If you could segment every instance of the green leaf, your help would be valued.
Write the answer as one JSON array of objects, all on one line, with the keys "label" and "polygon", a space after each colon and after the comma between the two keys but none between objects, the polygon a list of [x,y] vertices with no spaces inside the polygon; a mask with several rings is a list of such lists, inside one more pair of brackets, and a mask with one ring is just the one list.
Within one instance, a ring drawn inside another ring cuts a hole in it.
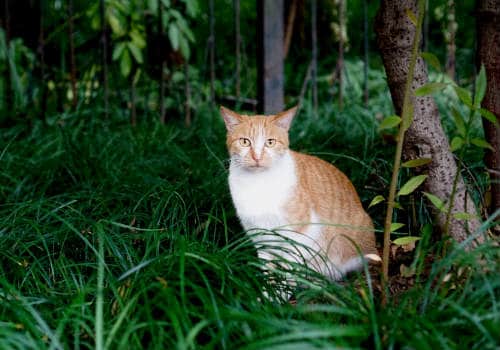
[{"label": "green leaf", "polygon": [[178,28],[176,24],[172,23],[171,23],[169,27],[168,33],[169,39],[173,49],[176,51],[179,49],[179,39],[180,33]]},{"label": "green leaf", "polygon": [[472,108],[472,100],[470,92],[467,90],[458,86],[454,86],[454,89],[457,96],[464,104],[470,108]]},{"label": "green leaf", "polygon": [[122,54],[125,47],[125,43],[121,42],[116,45],[113,51],[112,58],[113,60],[117,60]]},{"label": "green leaf", "polygon": [[482,116],[482,117],[486,119],[494,124],[498,124],[498,121],[496,117],[493,113],[486,109],[482,108],[480,108],[479,111]]},{"label": "green leaf", "polygon": [[120,69],[122,76],[127,77],[129,76],[131,70],[132,64],[131,58],[128,50],[125,50],[121,56],[120,65]]},{"label": "green leaf", "polygon": [[397,195],[402,196],[410,194],[423,183],[428,176],[429,175],[420,175],[413,177],[410,179],[402,186]]},{"label": "green leaf", "polygon": [[187,38],[182,37],[180,41],[180,51],[183,57],[187,60],[189,60],[190,56],[190,47],[188,41],[185,39]]},{"label": "green leaf", "polygon": [[438,210],[442,212],[445,212],[446,210],[444,202],[438,197],[437,196],[430,193],[424,192],[423,193]]},{"label": "green leaf", "polygon": [[407,16],[409,20],[413,23],[413,25],[417,26],[417,18],[413,11],[411,9],[407,8],[406,11]]},{"label": "green leaf", "polygon": [[128,42],[127,45],[134,58],[137,63],[142,64],[143,62],[143,57],[141,49],[140,49],[132,42]]},{"label": "green leaf", "polygon": [[412,102],[409,102],[405,110],[403,110],[403,117],[402,124],[405,131],[410,127],[413,121],[414,115],[414,107]]},{"label": "green leaf", "polygon": [[442,90],[447,87],[447,84],[443,83],[435,82],[431,82],[421,86],[415,90],[415,96],[422,96],[429,95]]},{"label": "green leaf", "polygon": [[369,208],[378,204],[384,201],[385,199],[382,195],[378,195],[374,197],[370,203],[368,207]]},{"label": "green leaf", "polygon": [[481,148],[485,148],[494,151],[494,149],[486,140],[479,138],[473,138],[471,141],[472,144]]},{"label": "green leaf", "polygon": [[124,30],[118,17],[114,15],[113,11],[108,11],[107,13],[108,21],[113,33],[118,37],[123,35],[124,34]]},{"label": "green leaf", "polygon": [[402,166],[403,167],[409,168],[418,167],[429,163],[433,161],[432,160],[431,158],[420,158],[411,160],[408,161],[403,163]]},{"label": "green leaf", "polygon": [[452,152],[454,152],[460,149],[464,144],[464,140],[463,138],[459,136],[456,136],[452,139],[450,147]]},{"label": "green leaf", "polygon": [[479,73],[476,79],[475,85],[474,102],[474,107],[479,108],[483,99],[485,95],[486,90],[487,82],[486,74],[484,65],[481,65],[481,68]]},{"label": "green leaf", "polygon": [[145,39],[138,30],[133,29],[129,34],[130,38],[131,38],[133,43],[140,49],[142,49],[146,47],[146,43]]},{"label": "green leaf", "polygon": [[478,218],[476,217],[478,216],[470,213],[464,212],[457,212],[453,214],[453,217],[460,220],[470,220]]},{"label": "green leaf", "polygon": [[398,202],[394,202],[394,207],[395,209],[399,209],[403,210],[403,209],[402,205]]},{"label": "green leaf", "polygon": [[391,223],[390,230],[390,232],[394,232],[399,229],[405,226],[405,224],[401,223]]},{"label": "green leaf", "polygon": [[379,126],[379,130],[387,129],[395,127],[401,123],[401,119],[399,116],[395,115],[392,115],[385,118],[384,119]]},{"label": "green leaf", "polygon": [[427,63],[429,65],[435,69],[436,71],[441,72],[441,66],[438,58],[433,54],[429,52],[422,52],[420,55]]},{"label": "green leaf", "polygon": [[402,237],[395,239],[392,243],[396,245],[401,245],[399,246],[405,245],[416,242],[417,241],[421,239],[421,237],[411,236],[405,236],[407,237]]},{"label": "green leaf", "polygon": [[455,124],[457,128],[458,133],[463,137],[467,136],[466,135],[466,128],[465,123],[463,117],[459,111],[454,107],[452,107],[451,110],[453,117],[455,121]]},{"label": "green leaf", "polygon": [[136,85],[140,78],[142,71],[141,69],[137,69],[134,76],[133,80],[133,84]]}]

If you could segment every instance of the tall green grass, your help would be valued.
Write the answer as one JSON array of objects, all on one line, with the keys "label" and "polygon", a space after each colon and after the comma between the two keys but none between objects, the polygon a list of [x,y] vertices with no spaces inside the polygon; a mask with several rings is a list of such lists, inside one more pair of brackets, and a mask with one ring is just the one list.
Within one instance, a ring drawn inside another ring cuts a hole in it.
[{"label": "tall green grass", "polygon": [[[430,264],[424,256],[432,256],[438,242],[427,240],[422,243],[418,262],[426,267],[421,279],[395,296],[382,309],[376,292],[367,281],[371,276],[363,272],[342,283],[331,283],[301,265],[288,266],[286,271],[277,269],[266,275],[253,247],[237,222],[226,184],[227,166],[223,126],[217,114],[206,106],[201,106],[194,126],[188,130],[179,125],[140,124],[136,129],[118,122],[105,123],[89,119],[89,110],[51,126],[16,127],[0,133],[0,349],[202,349],[212,349],[444,348],[491,349],[499,346],[500,312],[499,250],[491,242],[470,253],[458,246],[445,258]],[[326,106],[314,120],[305,104],[292,129],[292,148],[316,154],[335,163],[352,178],[366,205],[374,195],[386,191],[392,148],[381,141],[372,113],[354,105],[340,113]],[[284,272],[300,281],[300,288],[293,290],[283,281]],[[280,289],[294,293],[297,303],[293,305],[284,300]],[[418,215],[419,227],[430,220],[424,208]],[[383,209],[371,208],[370,212],[377,222],[381,221]],[[383,95],[379,106],[382,113],[391,112]],[[264,290],[275,291],[269,299],[262,294]]]}]

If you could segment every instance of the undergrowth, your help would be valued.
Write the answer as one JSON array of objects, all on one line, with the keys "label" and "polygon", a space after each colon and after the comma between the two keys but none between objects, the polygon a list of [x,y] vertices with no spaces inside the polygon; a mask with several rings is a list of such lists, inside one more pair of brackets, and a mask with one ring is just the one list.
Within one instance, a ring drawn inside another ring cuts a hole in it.
[{"label": "undergrowth", "polygon": [[[174,124],[140,123],[135,129],[122,122],[99,122],[87,111],[49,126],[15,127],[1,132],[0,140],[0,349],[85,349],[89,348],[132,349],[304,349],[335,348],[492,349],[499,346],[500,312],[500,255],[493,243],[488,243],[472,252],[465,252],[464,246],[457,246],[444,258],[428,262],[439,244],[435,239],[423,240],[416,258],[425,271],[416,283],[392,298],[384,308],[380,306],[379,294],[367,282],[371,275],[362,272],[343,283],[332,283],[299,265],[288,271],[304,284],[295,294],[296,304],[287,303],[279,292],[267,298],[262,291],[285,288],[279,270],[265,276],[252,245],[237,222],[226,183],[227,165],[223,124],[216,112],[205,106],[199,109],[195,123],[190,129]],[[390,114],[388,102],[381,102],[375,113],[358,106],[347,107],[342,113],[326,106],[317,117],[312,117],[307,104],[296,119],[292,132],[292,148],[314,154],[336,164],[352,179],[366,207],[372,198],[387,191],[392,145],[382,141],[374,114]],[[416,214],[398,220],[418,232],[432,219],[420,199],[412,199]],[[379,232],[383,215],[382,208],[370,208]],[[475,154],[469,164],[473,170],[478,158]]]}]

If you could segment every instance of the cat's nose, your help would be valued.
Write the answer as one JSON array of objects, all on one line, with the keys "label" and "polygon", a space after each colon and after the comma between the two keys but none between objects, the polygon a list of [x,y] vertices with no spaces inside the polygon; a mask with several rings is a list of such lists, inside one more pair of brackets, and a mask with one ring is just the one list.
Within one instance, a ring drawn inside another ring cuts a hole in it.
[{"label": "cat's nose", "polygon": [[254,161],[258,163],[258,162],[262,160],[262,154],[261,152],[260,156],[253,150],[251,150],[251,156]]}]

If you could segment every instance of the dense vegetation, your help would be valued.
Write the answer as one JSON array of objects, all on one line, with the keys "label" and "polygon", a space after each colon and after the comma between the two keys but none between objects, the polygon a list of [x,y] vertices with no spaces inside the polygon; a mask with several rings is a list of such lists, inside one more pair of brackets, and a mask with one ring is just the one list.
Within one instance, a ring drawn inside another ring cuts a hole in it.
[{"label": "dense vegetation", "polygon": [[[494,349],[500,345],[500,309],[500,252],[494,238],[471,252],[466,250],[467,244],[447,244],[434,231],[433,216],[418,192],[402,199],[394,220],[405,224],[393,237],[420,236],[416,248],[410,245],[394,246],[390,284],[380,285],[378,272],[368,268],[340,283],[332,283],[301,265],[280,267],[265,276],[252,244],[236,219],[226,182],[228,164],[223,123],[215,104],[211,103],[207,75],[203,73],[203,44],[190,48],[193,62],[190,66],[193,116],[191,127],[184,126],[184,69],[173,68],[167,94],[167,124],[158,119],[158,83],[144,74],[137,77],[137,126],[130,126],[129,76],[124,77],[120,64],[111,67],[109,116],[105,117],[102,87],[98,84],[97,63],[81,70],[82,82],[78,84],[79,103],[71,105],[71,82],[65,68],[54,68],[47,80],[47,106],[41,118],[43,88],[30,90],[30,73],[34,66],[34,50],[16,40],[19,80],[9,114],[2,114],[0,135],[0,349],[107,349],[200,349],[316,349],[329,348]],[[366,208],[377,195],[387,195],[394,150],[394,128],[379,129],[382,118],[394,113],[381,66],[377,61],[369,72],[370,99],[368,107],[363,106],[363,64],[356,56],[361,38],[351,35],[352,55],[345,63],[347,82],[343,111],[332,101],[337,89],[320,76],[321,106],[316,114],[307,91],[291,132],[291,148],[318,156],[337,165],[352,179]],[[480,148],[470,146],[463,153],[463,173],[478,204],[482,202],[488,185]],[[464,113],[468,111],[449,87],[436,96],[444,125],[451,140],[458,131],[450,106]],[[299,72],[304,77],[298,42],[287,65],[288,102],[295,103],[303,80],[293,75],[294,63],[301,62]],[[197,16],[201,24],[192,31],[199,43],[208,24],[204,2],[191,13],[186,6],[196,1],[182,1],[183,16]],[[242,93],[251,97],[256,91],[250,43]],[[380,242],[385,209],[382,202],[367,209],[374,220]],[[284,273],[292,274],[300,283],[290,303],[281,291],[291,288],[282,282]],[[469,90],[472,81],[470,68],[459,63],[460,84]],[[215,81],[219,97],[230,91],[234,80],[221,78]],[[478,117],[468,125],[471,136],[483,137]],[[460,59],[469,60],[471,36],[464,38]],[[255,21],[252,2],[243,1],[248,23]],[[75,12],[83,17],[98,11],[76,3]],[[234,66],[220,63],[217,75],[228,78]],[[93,38],[89,28],[80,25],[79,38]],[[359,8],[353,5],[348,21],[360,20]],[[386,305],[382,305],[380,294],[383,288],[390,290]],[[432,70],[431,81],[446,80],[443,74]],[[486,219],[478,235],[488,231],[493,223]],[[326,55],[322,57],[322,67],[332,66],[332,59]],[[218,12],[229,11],[226,3],[216,2]],[[411,176],[409,168],[401,173],[401,184]],[[231,55],[229,48],[218,43],[225,58]],[[100,62],[98,53],[90,61],[80,56],[82,63]],[[218,17],[218,27],[228,22],[227,15]],[[62,33],[55,24],[53,38]],[[55,9],[50,20],[58,22]],[[270,291],[270,298],[263,296],[264,289]],[[218,28],[221,37],[229,32]],[[377,7],[370,3],[371,15]]]}]

